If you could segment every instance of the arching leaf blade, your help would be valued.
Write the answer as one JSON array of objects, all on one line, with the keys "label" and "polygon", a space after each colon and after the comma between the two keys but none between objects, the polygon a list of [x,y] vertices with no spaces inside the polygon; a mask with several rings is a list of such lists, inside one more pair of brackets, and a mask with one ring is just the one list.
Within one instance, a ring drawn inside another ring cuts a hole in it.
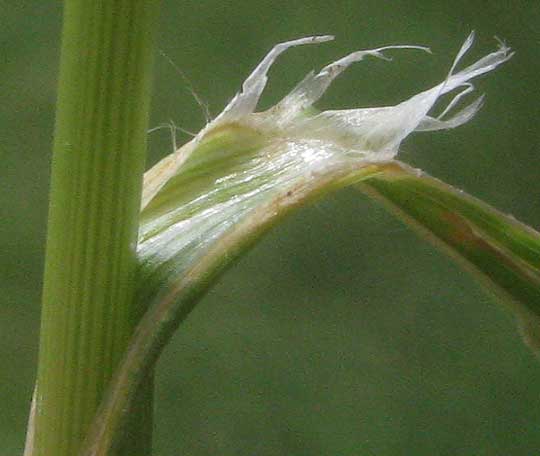
[{"label": "arching leaf blade", "polygon": [[369,177],[356,186],[364,193],[380,202],[399,218],[456,260],[477,278],[517,315],[526,342],[537,352],[540,348],[540,233],[473,197],[443,182],[399,162],[385,166],[381,173]]}]

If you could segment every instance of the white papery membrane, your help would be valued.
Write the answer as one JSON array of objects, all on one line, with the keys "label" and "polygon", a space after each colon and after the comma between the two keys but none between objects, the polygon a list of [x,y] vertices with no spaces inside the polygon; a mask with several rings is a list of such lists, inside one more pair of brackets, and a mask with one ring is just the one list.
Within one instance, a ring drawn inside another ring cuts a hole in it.
[{"label": "white papery membrane", "polygon": [[[317,44],[332,40],[333,36],[316,36],[280,43],[270,51],[243,83],[242,89],[230,102],[219,116],[211,122],[190,142],[160,162],[145,175],[143,208],[171,177],[175,175],[206,134],[213,129],[228,123],[240,124],[254,129],[280,142],[281,147],[290,147],[301,151],[309,148],[315,156],[318,148],[326,157],[329,150],[350,155],[369,163],[391,161],[397,154],[401,143],[412,131],[430,131],[454,128],[468,122],[482,106],[483,96],[453,114],[449,114],[463,98],[474,90],[470,80],[492,70],[512,57],[513,52],[500,40],[498,49],[457,73],[455,69],[474,41],[473,31],[461,47],[446,77],[441,83],[394,106],[324,111],[311,116],[308,111],[323,94],[337,76],[353,63],[362,61],[366,57],[375,57],[391,61],[383,52],[400,49],[415,49],[430,52],[429,48],[421,46],[398,45],[354,52],[326,66],[318,73],[310,72],[292,91],[273,107],[263,112],[255,112],[259,100],[268,80],[267,73],[279,55],[291,47],[307,44]],[[438,117],[434,117],[429,114],[440,97],[452,91],[458,92]]]}]

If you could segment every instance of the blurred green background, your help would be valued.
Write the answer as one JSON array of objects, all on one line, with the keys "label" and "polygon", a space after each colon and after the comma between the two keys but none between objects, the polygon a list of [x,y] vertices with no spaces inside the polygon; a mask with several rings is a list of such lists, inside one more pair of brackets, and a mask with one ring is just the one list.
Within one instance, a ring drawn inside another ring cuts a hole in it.
[{"label": "blurred green background", "polygon": [[[295,214],[267,237],[227,274],[180,329],[158,366],[155,455],[540,455],[540,364],[521,343],[511,317],[465,273],[374,204],[352,190],[345,190]],[[454,131],[413,135],[402,147],[401,158],[519,218],[534,227],[540,227],[540,168],[539,143],[540,3],[536,0],[504,2],[499,0],[291,1],[164,1],[158,46],[183,70],[215,116],[238,89],[243,79],[273,43],[309,34],[332,33],[338,38],[333,43],[294,49],[283,56],[273,70],[261,107],[271,106],[312,68],[318,68],[352,50],[402,43],[431,45],[434,55],[395,50],[393,62],[369,60],[354,66],[338,80],[318,106],[327,108],[391,105],[443,79],[457,50],[472,28],[479,37],[466,63],[494,49],[493,34],[505,39],[518,53],[507,65],[476,83],[479,93],[487,93],[487,104],[472,122]],[[41,285],[62,2],[2,0],[1,4],[1,96],[0,245],[0,456],[22,453],[26,419],[36,366]],[[152,127],[171,120],[184,129],[198,131],[205,119],[179,74],[164,58],[157,54]],[[150,134],[150,164],[171,151],[171,140],[165,130]]]}]

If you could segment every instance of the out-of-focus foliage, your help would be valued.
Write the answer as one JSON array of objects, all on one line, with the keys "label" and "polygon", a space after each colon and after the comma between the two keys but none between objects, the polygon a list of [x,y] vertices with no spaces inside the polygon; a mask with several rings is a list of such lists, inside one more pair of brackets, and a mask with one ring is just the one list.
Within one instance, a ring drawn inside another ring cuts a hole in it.
[{"label": "out-of-focus foliage", "polygon": [[[156,454],[165,454],[400,454],[453,454],[528,455],[540,448],[538,365],[516,336],[512,320],[503,312],[493,312],[494,301],[453,264],[355,192],[345,191],[302,212],[277,229],[232,270],[191,317],[170,346],[158,369]],[[417,55],[398,56],[392,64],[380,62],[350,70],[322,101],[323,108],[392,104],[438,81],[465,36],[474,27],[480,36],[476,57],[492,47],[491,34],[505,38],[518,53],[504,70],[477,84],[488,95],[486,106],[472,123],[453,132],[412,137],[403,145],[401,158],[487,201],[533,226],[540,225],[537,118],[533,115],[540,100],[534,89],[538,66],[534,45],[540,10],[533,1],[513,3],[511,11],[499,3],[399,1],[388,7],[378,2],[170,2],[164,4],[161,47],[183,70],[214,113],[219,111],[261,55],[272,43],[311,33],[334,33],[338,41],[322,49],[291,52],[275,70],[264,105],[271,106],[308,70],[352,49],[407,42],[431,45],[436,57]],[[0,418],[1,454],[13,455],[22,448],[26,414],[35,370],[48,173],[60,18],[59,5],[34,2],[5,8],[2,51],[6,61],[2,75],[5,101],[0,115],[3,128],[2,209],[2,300],[0,304],[1,345]],[[177,73],[163,60],[157,65],[154,125],[172,119],[183,128],[198,131],[204,120]],[[152,162],[170,151],[169,139],[152,137]]]}]

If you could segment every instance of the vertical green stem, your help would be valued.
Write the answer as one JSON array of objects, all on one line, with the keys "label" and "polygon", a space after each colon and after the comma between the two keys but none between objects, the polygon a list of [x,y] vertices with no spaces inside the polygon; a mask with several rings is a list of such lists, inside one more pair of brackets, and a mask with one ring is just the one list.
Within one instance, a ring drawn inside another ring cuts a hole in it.
[{"label": "vertical green stem", "polygon": [[[160,0],[66,0],[65,4],[49,215],[36,403],[35,434],[32,454],[42,456],[72,456],[76,454],[115,367],[125,348],[135,322],[132,306],[134,287],[135,252],[142,181],[145,157],[153,46]],[[148,442],[141,442],[139,448],[149,448]],[[140,419],[151,420],[151,413]]]}]

